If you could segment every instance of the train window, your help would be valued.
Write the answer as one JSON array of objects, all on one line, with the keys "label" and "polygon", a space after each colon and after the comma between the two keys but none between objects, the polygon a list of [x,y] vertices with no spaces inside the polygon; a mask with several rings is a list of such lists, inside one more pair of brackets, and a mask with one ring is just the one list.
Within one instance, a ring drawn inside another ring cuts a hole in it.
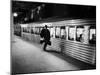
[{"label": "train window", "polygon": [[33,28],[31,28],[31,34],[34,34]]},{"label": "train window", "polygon": [[55,27],[51,28],[51,29],[50,33],[51,37],[55,38]]},{"label": "train window", "polygon": [[25,31],[23,27],[22,29],[23,31],[21,32],[24,32]]},{"label": "train window", "polygon": [[36,28],[36,34],[38,34],[38,28]]},{"label": "train window", "polygon": [[44,28],[43,27],[39,29],[41,30],[40,31]]},{"label": "train window", "polygon": [[38,34],[38,28],[36,28],[36,34]]},{"label": "train window", "polygon": [[26,28],[24,28],[24,32],[27,32]]},{"label": "train window", "polygon": [[38,26],[37,31],[38,36],[40,33],[40,28]]},{"label": "train window", "polygon": [[23,32],[25,32],[25,28],[23,28]]},{"label": "train window", "polygon": [[35,34],[39,34],[39,28],[37,27],[36,26],[35,31],[36,29]]},{"label": "train window", "polygon": [[29,33],[29,28],[27,28],[27,33]]},{"label": "train window", "polygon": [[62,26],[61,29],[61,39],[66,39],[66,37],[65,26]]},{"label": "train window", "polygon": [[41,27],[40,29],[40,33],[42,31],[43,27]]},{"label": "train window", "polygon": [[51,28],[50,32],[50,36],[53,37],[53,28]]},{"label": "train window", "polygon": [[37,28],[35,28],[35,34],[37,34]]},{"label": "train window", "polygon": [[29,27],[28,29],[27,27],[27,33],[31,32],[30,31]]},{"label": "train window", "polygon": [[56,27],[56,32],[55,36],[56,38],[60,38],[60,27]]},{"label": "train window", "polygon": [[48,29],[50,33],[50,37],[51,35],[51,27],[48,28]]},{"label": "train window", "polygon": [[68,31],[69,27],[66,27],[66,40],[68,40]]},{"label": "train window", "polygon": [[34,35],[35,31],[35,28],[34,27],[32,29]]},{"label": "train window", "polygon": [[40,29],[40,34],[43,28],[42,26]]},{"label": "train window", "polygon": [[77,26],[76,33],[76,41],[83,42],[84,42],[84,26]]},{"label": "train window", "polygon": [[28,28],[25,28],[25,32],[28,33]]},{"label": "train window", "polygon": [[39,35],[41,31],[41,30],[40,26],[39,29]]},{"label": "train window", "polygon": [[90,44],[96,44],[96,30],[95,26],[91,26],[90,28],[90,32],[89,41]]},{"label": "train window", "polygon": [[28,33],[28,29],[26,28],[25,27],[26,33]]},{"label": "train window", "polygon": [[69,33],[68,38],[68,40],[74,40],[75,38],[75,34],[76,36],[75,32],[75,28],[76,27],[73,26],[69,27],[68,35]]}]

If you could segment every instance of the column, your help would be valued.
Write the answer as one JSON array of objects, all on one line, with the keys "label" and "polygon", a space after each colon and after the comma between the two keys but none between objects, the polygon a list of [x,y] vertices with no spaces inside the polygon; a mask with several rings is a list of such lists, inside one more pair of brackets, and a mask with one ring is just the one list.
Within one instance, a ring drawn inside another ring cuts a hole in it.
[{"label": "column", "polygon": [[84,40],[83,43],[88,44],[89,44],[89,27],[91,26],[84,26],[84,31],[83,36],[84,34],[83,39]]},{"label": "column", "polygon": [[53,29],[54,27],[53,31],[54,29],[53,34],[53,38],[55,38],[56,30],[56,28],[54,26]]},{"label": "column", "polygon": [[75,25],[74,34],[74,41],[76,41],[76,27]]},{"label": "column", "polygon": [[14,17],[12,12],[11,15],[12,13],[11,18],[11,41],[14,41]]}]

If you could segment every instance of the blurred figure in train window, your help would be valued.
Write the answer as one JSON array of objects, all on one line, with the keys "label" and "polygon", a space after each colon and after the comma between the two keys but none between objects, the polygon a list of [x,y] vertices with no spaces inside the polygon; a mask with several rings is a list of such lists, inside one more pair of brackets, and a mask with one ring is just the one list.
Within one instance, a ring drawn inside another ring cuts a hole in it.
[{"label": "blurred figure in train window", "polygon": [[75,32],[75,28],[76,27],[72,26],[69,28],[69,32],[68,39],[73,41],[74,40]]},{"label": "blurred figure in train window", "polygon": [[50,32],[50,36],[54,38],[55,38],[55,27],[52,27]]},{"label": "blurred figure in train window", "polygon": [[80,42],[84,42],[83,35],[84,34],[80,34],[79,40]]},{"label": "blurred figure in train window", "polygon": [[89,39],[90,44],[96,44],[96,29],[94,28],[90,28],[90,39],[89,37],[90,41]]},{"label": "blurred figure in train window", "polygon": [[60,38],[60,27],[56,27],[56,32],[55,36],[56,38]]},{"label": "blurred figure in train window", "polygon": [[34,32],[32,27],[31,30],[31,34],[35,33]]},{"label": "blurred figure in train window", "polygon": [[84,36],[84,27],[82,26],[77,26],[77,30],[76,37],[76,41],[83,42],[84,42],[84,38],[83,40]]},{"label": "blurred figure in train window", "polygon": [[50,36],[50,32],[47,28],[47,25],[45,25],[45,26],[42,30],[40,34],[41,38],[42,38],[44,39],[40,40],[41,45],[43,42],[44,44],[43,50],[46,51],[46,49],[47,45],[51,45]]}]

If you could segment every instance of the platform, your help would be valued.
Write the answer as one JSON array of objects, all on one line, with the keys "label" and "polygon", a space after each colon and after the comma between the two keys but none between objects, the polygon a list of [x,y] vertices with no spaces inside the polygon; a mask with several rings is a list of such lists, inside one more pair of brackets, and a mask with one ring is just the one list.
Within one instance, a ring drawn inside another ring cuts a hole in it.
[{"label": "platform", "polygon": [[11,51],[12,63],[11,62],[12,66],[12,73],[16,73],[16,74],[20,73],[24,74],[22,73],[35,73],[40,72],[38,73],[43,72],[49,72],[62,71],[77,70],[89,69],[89,68],[91,69],[92,67],[88,65],[74,59],[68,56],[65,56],[60,53],[49,51],[43,51],[42,47],[43,46],[35,43],[32,43],[22,39],[21,37],[15,36],[14,35],[14,39],[11,41],[12,45]]}]

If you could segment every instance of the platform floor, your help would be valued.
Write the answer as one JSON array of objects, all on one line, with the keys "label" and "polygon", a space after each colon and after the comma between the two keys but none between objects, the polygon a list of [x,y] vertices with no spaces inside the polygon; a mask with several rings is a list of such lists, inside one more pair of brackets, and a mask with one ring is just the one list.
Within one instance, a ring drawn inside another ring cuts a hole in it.
[{"label": "platform floor", "polygon": [[65,57],[65,56],[59,53],[54,52],[50,51],[43,51],[42,49],[42,45],[37,44],[35,43],[31,43],[20,38],[21,37],[14,36],[14,39],[10,42],[12,43],[11,56],[12,61],[11,62],[12,68],[11,66],[12,72],[12,73],[16,73],[16,74],[20,73],[24,74],[22,73],[28,73],[43,72],[47,72],[58,71],[62,71],[77,70],[88,69],[92,67],[88,65],[87,65],[72,58],[71,58],[68,56]]}]

